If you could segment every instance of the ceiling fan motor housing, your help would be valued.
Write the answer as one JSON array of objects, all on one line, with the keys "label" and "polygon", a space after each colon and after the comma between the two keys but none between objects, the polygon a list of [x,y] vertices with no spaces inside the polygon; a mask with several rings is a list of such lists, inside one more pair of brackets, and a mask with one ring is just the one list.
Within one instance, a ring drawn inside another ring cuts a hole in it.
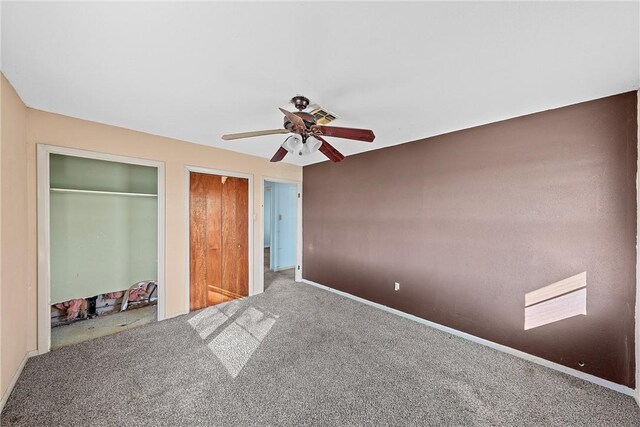
[{"label": "ceiling fan motor housing", "polygon": [[302,110],[306,109],[309,104],[309,99],[301,95],[297,95],[292,98],[291,101],[294,105],[299,111],[304,111]]}]

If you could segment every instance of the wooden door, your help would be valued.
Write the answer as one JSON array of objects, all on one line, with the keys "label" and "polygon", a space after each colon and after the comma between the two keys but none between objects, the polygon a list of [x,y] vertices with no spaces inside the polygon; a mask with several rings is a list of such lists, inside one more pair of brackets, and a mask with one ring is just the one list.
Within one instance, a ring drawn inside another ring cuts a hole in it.
[{"label": "wooden door", "polygon": [[206,174],[190,173],[190,310],[196,310],[236,298],[248,295],[248,180],[239,178],[230,178]]},{"label": "wooden door", "polygon": [[219,176],[196,173],[190,173],[190,180],[190,310],[197,310],[221,302],[221,298],[209,287],[222,288],[222,274],[221,270],[222,254],[221,236],[222,224],[222,207],[221,202],[222,184]]},{"label": "wooden door", "polygon": [[229,297],[238,298],[248,295],[248,179],[229,177],[222,188],[222,215],[223,219],[222,236],[223,257],[222,262],[222,280]]}]

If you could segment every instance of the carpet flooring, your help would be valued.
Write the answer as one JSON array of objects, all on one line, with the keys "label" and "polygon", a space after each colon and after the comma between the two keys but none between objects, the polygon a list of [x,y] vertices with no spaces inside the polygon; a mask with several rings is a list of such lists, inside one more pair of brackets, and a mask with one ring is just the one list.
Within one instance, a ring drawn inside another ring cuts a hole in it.
[{"label": "carpet flooring", "polygon": [[265,292],[272,284],[285,280],[289,280],[293,281],[295,277],[295,268],[277,271],[270,271],[270,248],[264,248],[264,288]]},{"label": "carpet flooring", "polygon": [[128,426],[293,425],[540,426],[640,426],[640,411],[632,398],[465,340],[335,294],[285,278],[276,278],[264,293],[106,337],[62,348],[29,360],[3,412],[0,423],[4,426]]},{"label": "carpet flooring", "polygon": [[295,279],[295,271],[292,267],[292,269],[283,270],[274,272],[270,271],[265,271],[264,276],[264,286],[265,291],[269,289],[273,284],[278,283],[285,281],[293,282]]}]

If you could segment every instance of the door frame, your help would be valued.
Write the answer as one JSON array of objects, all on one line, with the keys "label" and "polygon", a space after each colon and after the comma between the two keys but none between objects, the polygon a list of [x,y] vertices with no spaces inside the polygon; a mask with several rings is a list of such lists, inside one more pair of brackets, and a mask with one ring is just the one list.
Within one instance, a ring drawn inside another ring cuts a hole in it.
[{"label": "door frame", "polygon": [[38,297],[37,310],[37,353],[41,354],[49,352],[51,344],[51,319],[50,296],[51,292],[50,257],[50,154],[56,154],[144,166],[155,167],[157,171],[157,201],[158,205],[157,226],[157,287],[158,298],[157,321],[164,320],[166,315],[165,262],[165,162],[87,150],[44,144],[37,144],[37,229],[38,271],[37,286]]},{"label": "door frame", "polygon": [[[261,208],[264,209],[264,196],[265,182],[268,181],[278,183],[291,184],[296,185],[298,197],[297,200],[296,225],[296,257],[295,280],[297,282],[302,282],[302,263],[303,259],[302,252],[303,244],[302,207],[302,200],[303,196],[302,189],[302,183],[298,181],[262,176],[260,196],[261,202]],[[259,293],[264,291],[264,271],[261,271],[259,278]],[[259,224],[261,236],[264,236],[264,215],[261,215]],[[261,262],[260,264],[262,269],[264,269],[264,250],[261,251],[260,258]],[[273,235],[271,240],[273,244]],[[273,212],[272,214],[272,221],[273,219]],[[271,231],[273,232],[273,227]]]},{"label": "door frame", "polygon": [[[275,188],[263,186],[262,202],[261,206],[263,214],[262,222],[263,226],[263,237],[264,235],[264,230],[266,226],[266,219],[264,216],[264,207],[265,201],[264,194],[266,194],[268,189],[270,199],[269,220],[269,225],[270,229],[269,240],[270,257],[269,270],[273,272],[273,258],[274,260],[272,249],[274,245],[274,238],[273,234],[274,226],[274,204]],[[264,264],[264,253],[263,255],[263,266]]]},{"label": "door frame", "polygon": [[[274,205],[270,204],[270,216],[269,214],[270,221],[269,246],[267,247],[271,248],[273,243],[273,240],[271,232],[273,228],[272,229],[271,223],[273,206]],[[270,194],[271,203],[273,200],[273,189],[271,188],[265,188],[264,191],[266,194],[267,190]],[[264,198],[263,200],[262,211],[264,216],[264,210],[265,212],[264,205]],[[265,242],[263,241],[263,247]],[[263,235],[263,239],[264,239],[264,233]]]},{"label": "door frame", "polygon": [[[253,189],[254,175],[250,174],[196,166],[186,165],[184,169],[185,179],[185,233],[186,251],[185,269],[186,273],[185,292],[185,302],[184,313],[190,313],[190,280],[191,276],[190,265],[190,177],[191,172],[211,175],[243,178],[248,180],[248,273],[248,286],[249,290],[248,295],[250,296],[255,294],[254,278],[256,271],[254,260],[254,221],[253,204],[254,198]],[[264,248],[260,249],[264,252]]]}]

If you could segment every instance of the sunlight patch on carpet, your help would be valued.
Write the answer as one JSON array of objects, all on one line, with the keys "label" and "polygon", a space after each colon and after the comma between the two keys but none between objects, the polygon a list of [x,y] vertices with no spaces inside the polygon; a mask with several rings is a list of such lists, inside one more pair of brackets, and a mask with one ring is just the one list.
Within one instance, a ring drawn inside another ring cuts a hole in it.
[{"label": "sunlight patch on carpet", "polygon": [[196,331],[203,340],[215,335],[208,345],[209,348],[227,370],[234,379],[239,374],[276,322],[277,316],[252,306],[237,314],[240,308],[241,300],[235,300],[230,302],[206,308],[187,321]]}]

